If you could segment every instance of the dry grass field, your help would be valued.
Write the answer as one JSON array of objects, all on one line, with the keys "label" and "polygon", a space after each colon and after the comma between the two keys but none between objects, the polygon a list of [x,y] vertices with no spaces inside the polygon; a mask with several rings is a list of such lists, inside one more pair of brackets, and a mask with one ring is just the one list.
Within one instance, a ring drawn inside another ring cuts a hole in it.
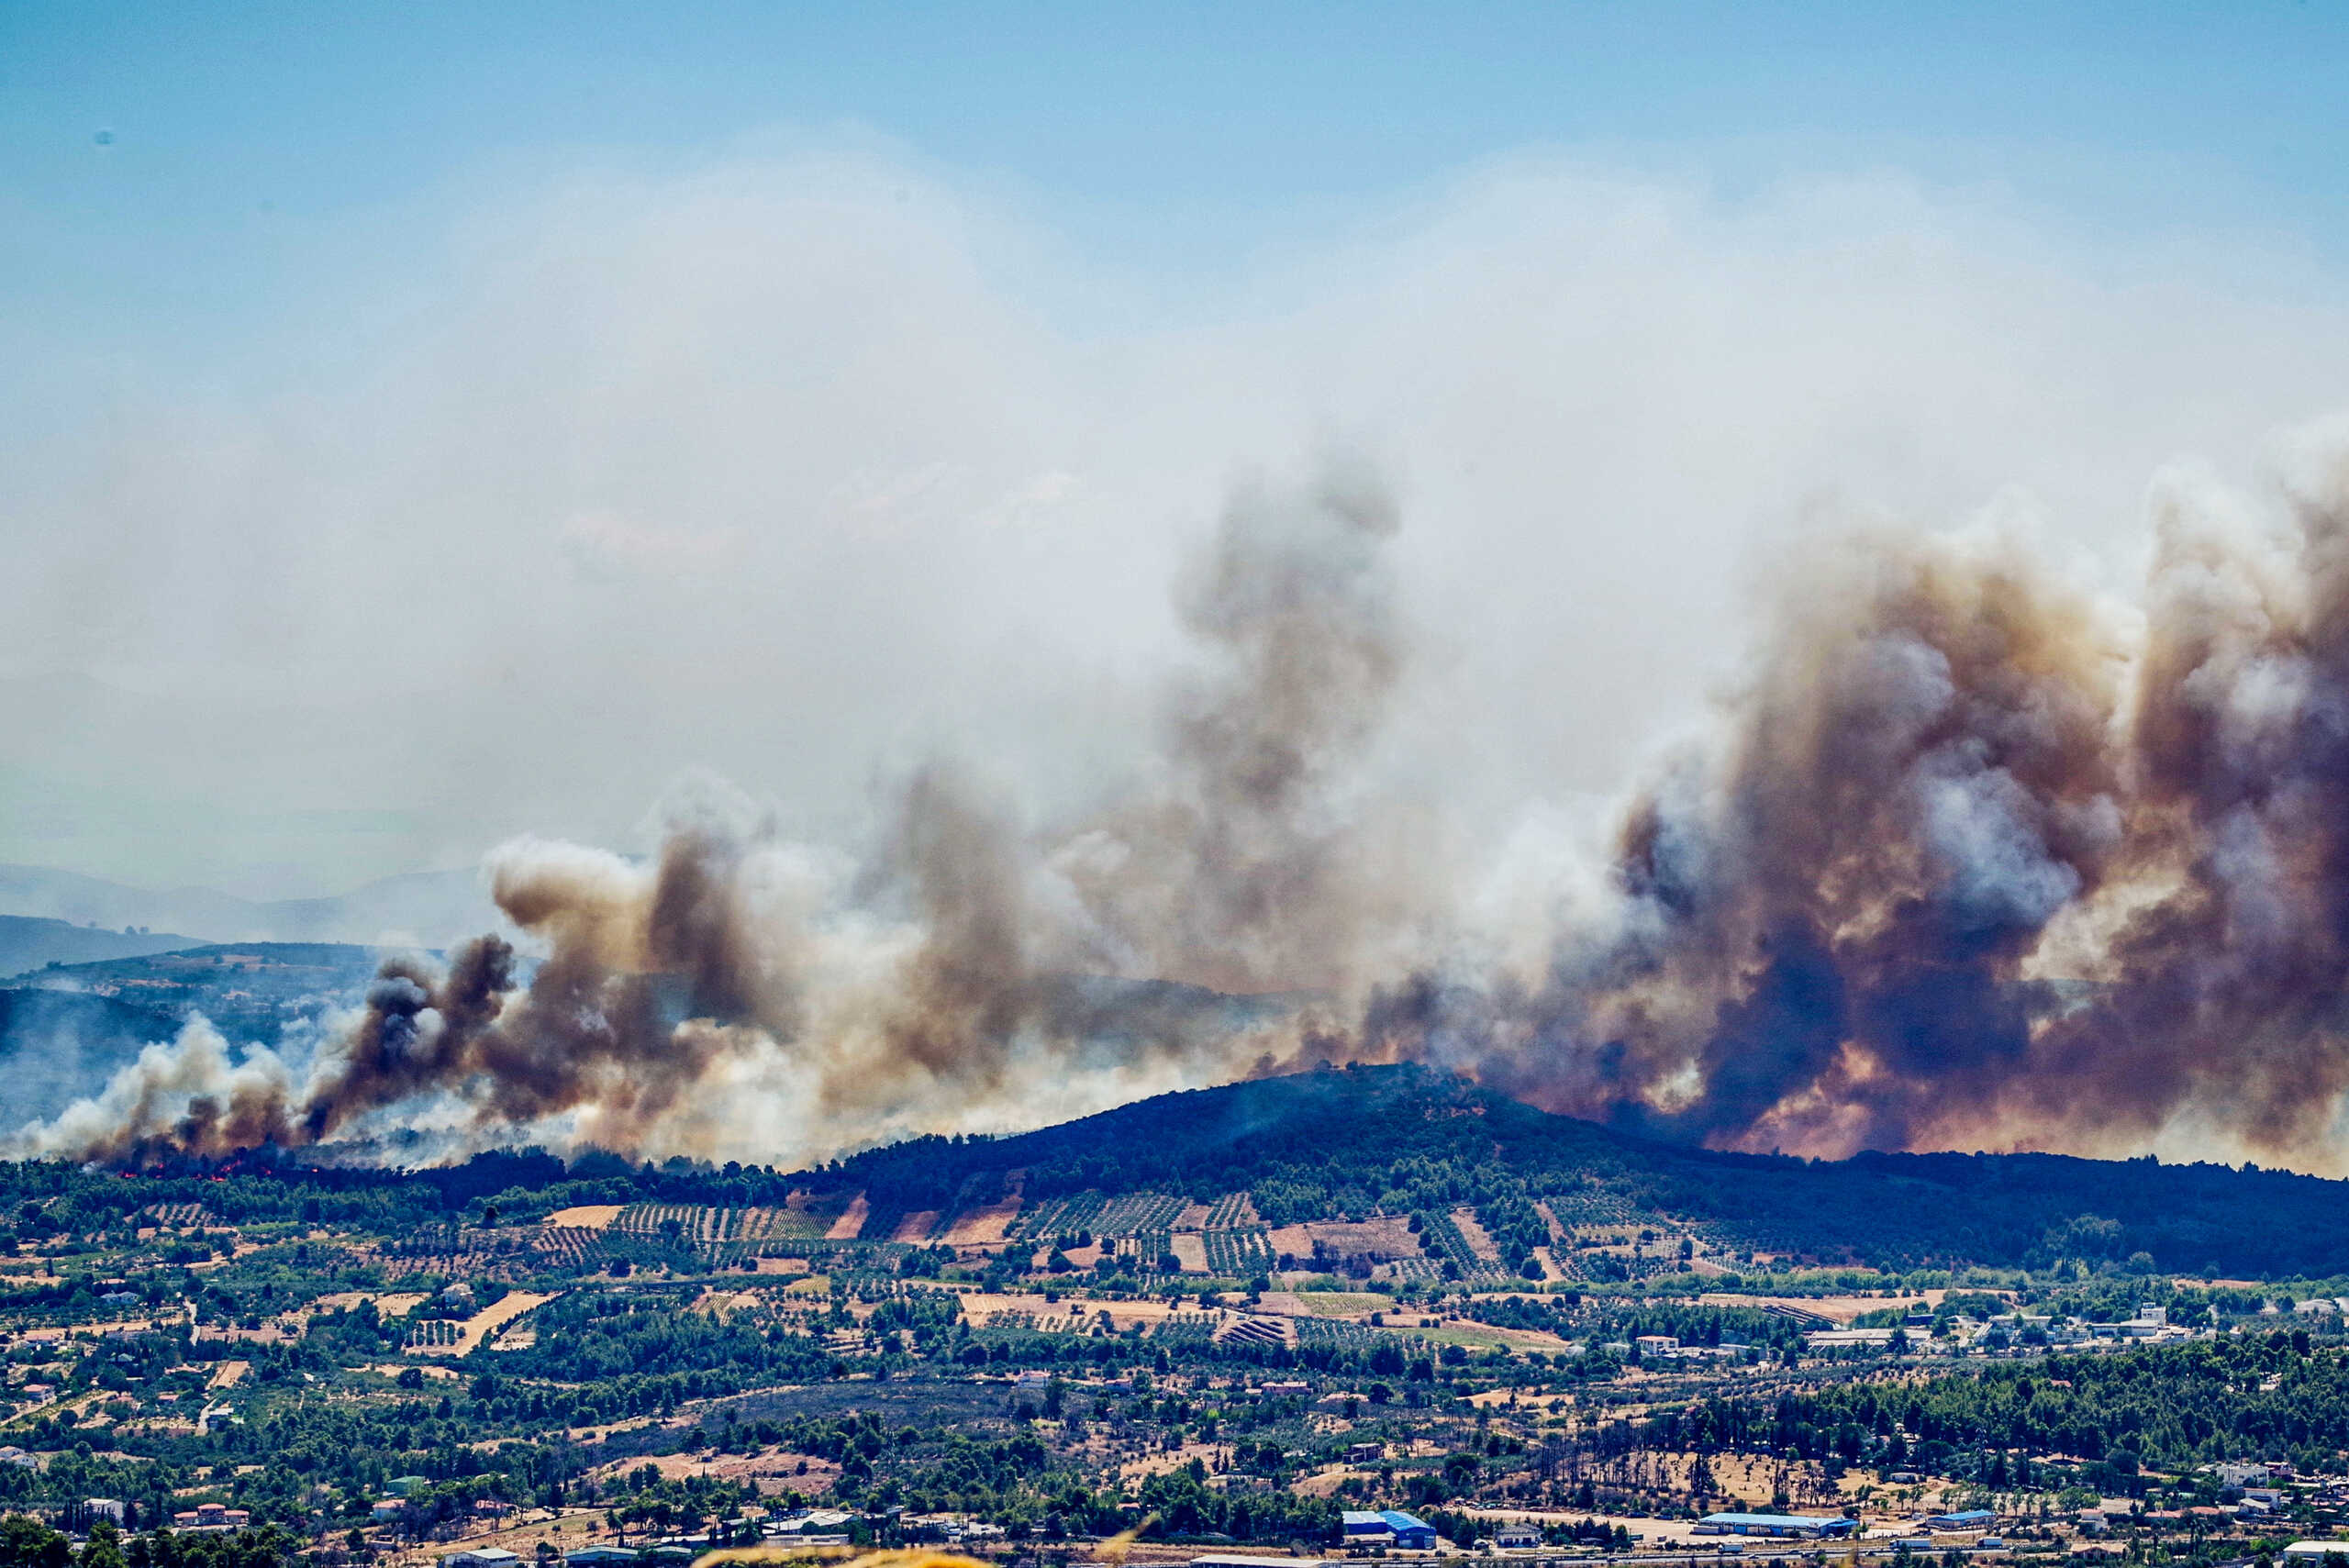
[{"label": "dry grass field", "polygon": [[525,1291],[511,1291],[507,1295],[462,1323],[451,1353],[460,1358],[470,1353],[498,1330],[534,1308],[556,1298],[554,1294],[542,1295]]},{"label": "dry grass field", "polygon": [[1697,1298],[1705,1305],[1758,1307],[1778,1305],[1823,1317],[1843,1326],[1864,1314],[1882,1310],[1906,1303],[1921,1301],[1936,1308],[1947,1292],[1935,1288],[1911,1293],[1896,1293],[1881,1296],[1856,1296],[1826,1297],[1762,1296],[1709,1293]]},{"label": "dry grass field", "polygon": [[1014,1196],[998,1203],[974,1207],[957,1215],[942,1239],[946,1243],[957,1246],[985,1246],[1002,1242],[1020,1212],[1022,1199]]}]

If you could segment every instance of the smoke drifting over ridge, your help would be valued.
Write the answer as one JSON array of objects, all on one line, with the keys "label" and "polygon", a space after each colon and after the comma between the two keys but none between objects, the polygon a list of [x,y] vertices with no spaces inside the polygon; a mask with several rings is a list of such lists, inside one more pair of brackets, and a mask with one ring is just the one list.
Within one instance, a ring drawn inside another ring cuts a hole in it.
[{"label": "smoke drifting over ridge", "polygon": [[883,841],[859,862],[781,840],[749,804],[713,785],[675,809],[651,866],[576,846],[525,840],[496,851],[486,869],[499,909],[549,950],[525,986],[508,944],[491,935],[462,947],[443,973],[410,958],[387,962],[360,1013],[302,1083],[273,1060],[233,1069],[209,1029],[148,1053],[105,1093],[19,1140],[39,1151],[113,1160],[317,1143],[395,1109],[421,1108],[459,1142],[529,1136],[633,1151],[735,1147],[775,1133],[740,1124],[780,1098],[813,1103],[829,1127],[820,1144],[760,1153],[828,1152],[891,1131],[1017,1114],[1056,1079],[1080,1110],[1139,1089],[1233,1075],[1278,1042],[1264,1025],[1272,1010],[1163,984],[1104,983],[1103,975],[1259,992],[1293,984],[1357,989],[1356,955],[1378,949],[1381,918],[1430,903],[1398,880],[1419,865],[1397,834],[1398,814],[1341,798],[1396,689],[1407,644],[1380,552],[1397,518],[1374,477],[1339,462],[1302,491],[1241,486],[1180,605],[1205,667],[1168,695],[1165,751],[1149,783],[1074,829],[1040,835],[949,765],[921,768],[896,790]]},{"label": "smoke drifting over ridge", "polygon": [[[206,1029],[150,1051],[104,1095],[26,1135],[29,1149],[109,1160],[331,1140],[429,1106],[459,1140],[573,1139],[607,1147],[795,1161],[901,1131],[1034,1119],[1141,1092],[1330,1057],[1434,1061],[1547,1106],[1714,1145],[1839,1153],[1859,1148],[2040,1147],[2110,1154],[2155,1143],[2331,1168],[2349,1054],[2349,442],[2334,442],[2291,487],[2288,529],[2271,538],[2215,484],[2174,475],[2156,487],[2151,565],[2139,598],[2116,602],[2038,556],[2022,529],[1988,523],[1951,536],[1869,531],[1821,542],[1781,579],[1758,654],[1710,733],[1671,756],[1623,806],[1598,905],[1559,903],[1531,972],[1485,958],[1520,934],[1481,930],[1434,813],[1373,787],[1375,758],[1413,648],[1381,550],[1399,520],[1375,481],[1340,467],[1297,493],[1243,488],[1177,599],[1206,669],[1169,695],[1163,756],[1132,793],[1078,823],[1040,828],[943,764],[919,771],[897,791],[884,843],[858,861],[782,841],[748,807],[712,794],[677,813],[653,864],[535,840],[507,846],[489,867],[497,904],[550,954],[525,986],[505,944],[485,937],[437,970],[389,964],[362,1014],[304,1081],[260,1055],[235,1065]],[[1243,1012],[1150,982],[1306,995]],[[759,1119],[784,1100],[820,1106],[824,1131]]]}]

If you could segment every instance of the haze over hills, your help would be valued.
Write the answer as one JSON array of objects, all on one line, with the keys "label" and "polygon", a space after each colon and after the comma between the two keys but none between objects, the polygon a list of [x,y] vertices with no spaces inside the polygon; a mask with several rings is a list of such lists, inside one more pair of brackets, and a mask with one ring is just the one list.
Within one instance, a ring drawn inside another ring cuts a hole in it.
[{"label": "haze over hills", "polygon": [[101,1094],[114,1074],[134,1062],[145,1048],[173,1040],[192,1018],[202,1016],[232,1045],[268,1047],[297,1064],[305,1061],[337,1016],[361,996],[383,957],[383,950],[351,944],[193,944],[184,938],[150,939],[43,922],[21,922],[101,942],[173,941],[173,949],[33,967],[0,990],[0,1133],[53,1118],[75,1101]]},{"label": "haze over hills", "polygon": [[143,929],[117,930],[42,917],[0,914],[0,979],[56,964],[74,964],[103,960],[150,955],[199,945],[199,939]]},{"label": "haze over hills", "polygon": [[0,990],[0,1133],[31,1120],[53,1117],[76,1099],[89,1094],[148,1044],[171,1038],[180,1024],[171,1014],[110,996],[61,990],[25,987]]},{"label": "haze over hills", "polygon": [[206,888],[151,891],[47,867],[0,864],[0,973],[14,989],[0,989],[0,1131],[52,1118],[78,1099],[96,1095],[147,1046],[172,1040],[190,1018],[202,1014],[231,1042],[268,1046],[304,1059],[332,1013],[357,1003],[388,948],[430,948],[498,927],[498,917],[472,872],[429,873],[383,879],[340,896],[279,901],[250,901]]},{"label": "haze over hills", "polygon": [[266,901],[243,899],[208,888],[144,889],[49,867],[0,863],[0,912],[117,929],[130,927],[197,933],[177,943],[263,940],[440,947],[501,926],[501,917],[482,890],[479,873],[473,869],[418,873],[383,878],[336,896]]},{"label": "haze over hills", "polygon": [[[228,1040],[280,1047],[291,1038],[306,1047],[328,1015],[356,1005],[375,975],[385,951],[356,944],[244,942],[195,946],[172,952],[61,966],[19,978],[23,986],[129,1001],[164,1026],[149,1040],[166,1039],[192,1018],[201,1015]],[[104,1084],[96,1078],[83,1092],[95,1094]]]}]

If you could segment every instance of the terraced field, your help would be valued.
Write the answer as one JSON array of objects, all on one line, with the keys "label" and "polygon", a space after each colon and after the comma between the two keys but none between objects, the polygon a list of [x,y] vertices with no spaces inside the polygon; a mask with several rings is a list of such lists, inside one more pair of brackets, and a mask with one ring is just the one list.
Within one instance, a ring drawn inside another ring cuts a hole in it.
[{"label": "terraced field", "polygon": [[[1449,1213],[1428,1211],[1418,1214],[1420,1244],[1445,1275],[1468,1282],[1507,1278],[1507,1273],[1495,1262],[1481,1257]],[[1448,1262],[1456,1274],[1441,1268]]]},{"label": "terraced field", "polygon": [[1008,1235],[1013,1240],[1041,1240],[1047,1238],[1071,1237],[1092,1229],[1094,1221],[1107,1206],[1108,1200],[1099,1193],[1089,1193],[1042,1201],[1021,1214],[1008,1229]]},{"label": "terraced field", "polygon": [[1189,1205],[1185,1198],[1144,1191],[1109,1202],[1092,1227],[1096,1234],[1126,1237],[1167,1230]]},{"label": "terraced field", "polygon": [[1226,1195],[1216,1201],[1209,1210],[1204,1226],[1206,1229],[1244,1229],[1259,1227],[1261,1223],[1248,1194],[1243,1192]]},{"label": "terraced field", "polygon": [[1210,1229],[1203,1236],[1208,1273],[1244,1279],[1271,1272],[1277,1261],[1264,1231],[1260,1228],[1248,1229]]},{"label": "terraced field", "polygon": [[1095,1191],[1063,1198],[1046,1200],[1022,1214],[1008,1227],[1008,1237],[1016,1240],[1040,1240],[1049,1238],[1070,1238],[1084,1232],[1098,1237],[1128,1238],[1169,1231],[1189,1205],[1184,1197],[1152,1192],[1140,1192],[1111,1199]]},{"label": "terraced field", "polygon": [[591,1267],[604,1257],[603,1238],[599,1229],[551,1226],[541,1230],[533,1244],[534,1249],[561,1266],[582,1268]]},{"label": "terraced field", "polygon": [[1389,1343],[1397,1342],[1403,1337],[1352,1321],[1317,1318],[1293,1318],[1297,1347],[1301,1350],[1365,1351],[1383,1340]]},{"label": "terraced field", "polygon": [[1185,1349],[1202,1350],[1210,1342],[1220,1320],[1212,1314],[1177,1313],[1168,1316],[1151,1330],[1150,1337],[1152,1342],[1174,1353]]}]

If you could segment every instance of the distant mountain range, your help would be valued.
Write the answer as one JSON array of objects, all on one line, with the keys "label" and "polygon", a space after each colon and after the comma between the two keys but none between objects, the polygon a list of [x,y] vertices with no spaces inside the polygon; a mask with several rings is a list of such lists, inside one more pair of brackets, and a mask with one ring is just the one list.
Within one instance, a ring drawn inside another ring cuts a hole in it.
[{"label": "distant mountain range", "polygon": [[[417,873],[382,879],[339,896],[274,901],[248,900],[204,887],[150,891],[47,867],[0,863],[0,913],[109,929],[107,935],[130,928],[195,934],[168,939],[171,948],[225,941],[347,942],[367,945],[445,948],[469,936],[501,928],[501,917],[472,870]],[[0,976],[50,962],[46,957],[27,964],[10,964],[6,949],[0,947]],[[84,959],[128,955],[132,948],[83,953]],[[170,947],[150,945],[135,951],[170,951]]]},{"label": "distant mountain range", "polygon": [[66,965],[167,952],[199,945],[198,939],[165,932],[150,932],[143,929],[121,930],[70,923],[61,918],[0,914],[0,979],[54,965]]}]

